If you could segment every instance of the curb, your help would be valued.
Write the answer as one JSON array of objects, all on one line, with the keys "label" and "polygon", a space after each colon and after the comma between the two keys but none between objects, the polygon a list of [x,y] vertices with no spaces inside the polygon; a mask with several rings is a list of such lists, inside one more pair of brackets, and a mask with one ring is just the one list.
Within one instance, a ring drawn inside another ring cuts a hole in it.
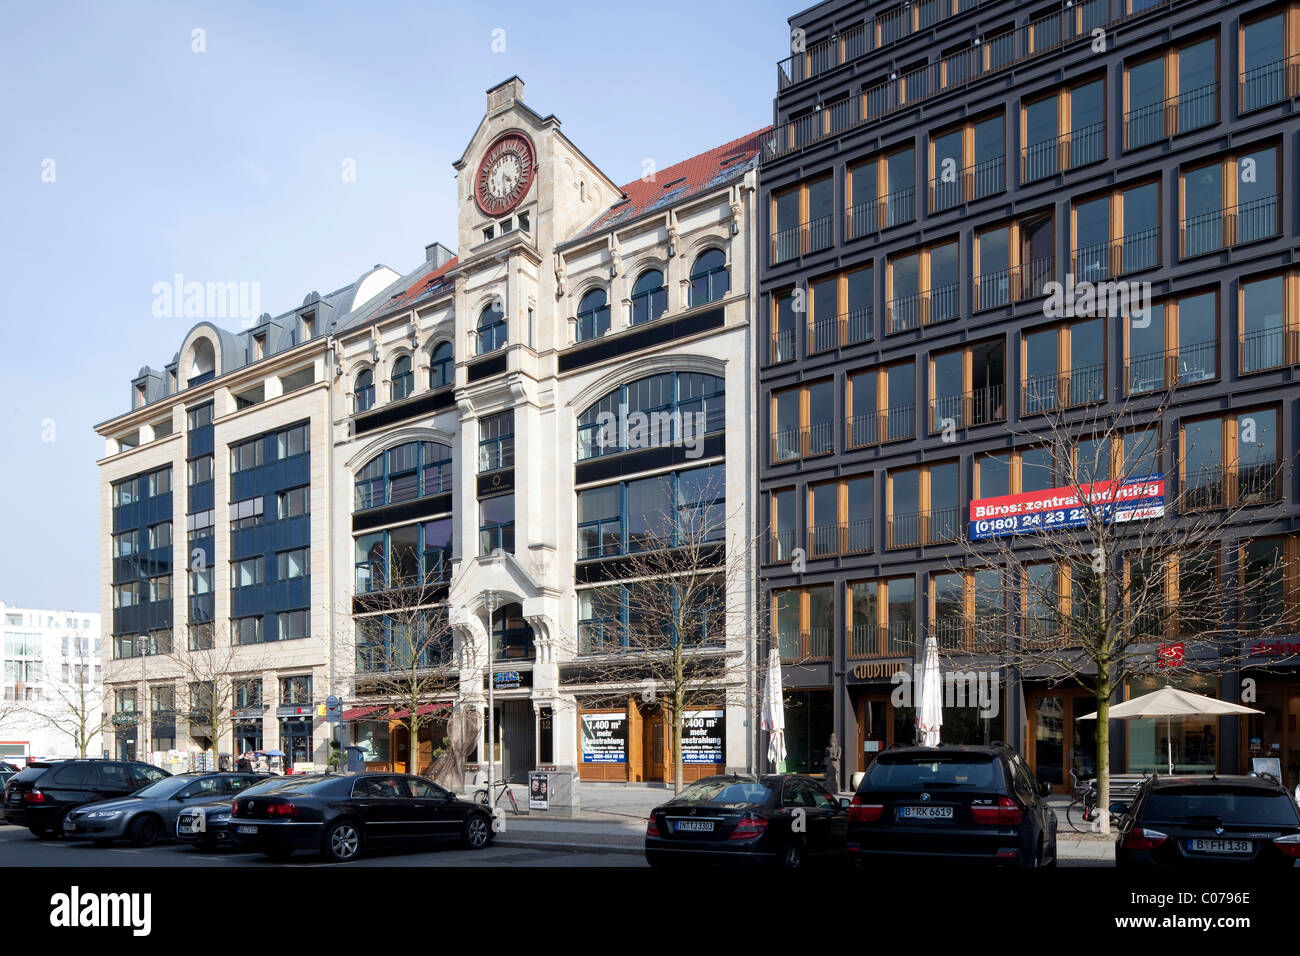
[{"label": "curb", "polygon": [[492,841],[492,846],[535,850],[546,849],[558,852],[622,854],[642,856],[644,851],[642,847],[631,847],[603,844],[564,843],[540,841],[532,842],[516,840],[503,840],[498,839]]}]

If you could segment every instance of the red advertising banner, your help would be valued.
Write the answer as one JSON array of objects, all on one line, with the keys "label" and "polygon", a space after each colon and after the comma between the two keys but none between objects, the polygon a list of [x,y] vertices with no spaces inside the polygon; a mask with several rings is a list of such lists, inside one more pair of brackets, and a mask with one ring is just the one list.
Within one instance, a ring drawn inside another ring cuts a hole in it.
[{"label": "red advertising banner", "polygon": [[1079,527],[1085,524],[1089,509],[1104,508],[1109,520],[1120,521],[1163,516],[1165,485],[1162,474],[1119,482],[1107,481],[1082,486],[1077,496],[1072,488],[1059,488],[973,500],[970,505],[970,523],[969,536],[972,540],[1061,528]]}]

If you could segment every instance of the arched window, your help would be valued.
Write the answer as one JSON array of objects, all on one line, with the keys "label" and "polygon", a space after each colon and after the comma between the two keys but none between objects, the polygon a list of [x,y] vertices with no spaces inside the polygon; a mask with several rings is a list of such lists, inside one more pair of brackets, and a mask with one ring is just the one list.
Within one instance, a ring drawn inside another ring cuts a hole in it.
[{"label": "arched window", "polygon": [[392,376],[391,393],[391,401],[397,401],[408,396],[413,392],[414,384],[411,360],[409,356],[402,356],[394,363]]},{"label": "arched window", "polygon": [[631,312],[630,321],[633,326],[656,319],[667,309],[667,291],[664,285],[663,273],[657,269],[649,269],[641,274],[634,284],[631,299]]},{"label": "arched window", "polygon": [[430,378],[430,388],[435,389],[454,384],[453,345],[449,342],[443,342],[434,349],[432,356]]},{"label": "arched window", "polygon": [[513,602],[498,609],[493,616],[493,659],[498,661],[507,660],[531,660],[534,656],[534,636],[532,628],[523,617],[521,605]]},{"label": "arched window", "polygon": [[693,372],[667,372],[635,380],[604,395],[579,415],[577,457],[579,461],[625,451],[679,444],[691,446],[705,435],[721,431],[725,425],[725,381],[718,376]]},{"label": "arched window", "polygon": [[577,322],[576,337],[577,341],[582,341],[602,335],[610,330],[610,313],[606,293],[603,289],[594,289],[587,292],[580,302],[576,318]]},{"label": "arched window", "polygon": [[372,458],[358,471],[355,486],[355,510],[359,511],[371,508],[450,492],[452,487],[451,448],[439,442],[407,442],[394,447]]},{"label": "arched window", "polygon": [[726,267],[725,254],[720,249],[712,248],[701,254],[695,261],[690,274],[690,292],[689,303],[692,308],[721,299],[729,290],[729,274]]},{"label": "arched window", "polygon": [[200,338],[194,343],[191,366],[187,376],[187,387],[192,387],[207,381],[215,377],[215,351],[212,341],[207,338]]},{"label": "arched window", "polygon": [[363,369],[356,377],[354,388],[354,412],[358,413],[366,411],[374,405],[375,393],[373,382],[373,372],[369,369]]},{"label": "arched window", "polygon": [[480,314],[477,325],[477,351],[480,355],[489,353],[504,347],[507,343],[507,328],[504,313],[493,303],[484,308]]}]

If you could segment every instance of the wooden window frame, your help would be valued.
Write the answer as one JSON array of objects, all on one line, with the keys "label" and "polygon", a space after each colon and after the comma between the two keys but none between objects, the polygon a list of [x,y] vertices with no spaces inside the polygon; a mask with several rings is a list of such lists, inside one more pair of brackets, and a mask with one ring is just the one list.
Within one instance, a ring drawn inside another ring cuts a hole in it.
[{"label": "wooden window frame", "polygon": [[[1043,293],[1033,295],[1024,293],[1021,270],[1026,263],[1032,261],[1027,259],[1023,231],[1027,225],[1034,224],[1043,219],[1050,221],[1053,255],[1049,272],[1055,276],[1055,211],[1053,206],[1043,210],[1023,214],[1015,218],[991,225],[974,232],[971,257],[972,297],[972,312],[977,313],[1007,306],[1040,297]],[[980,293],[981,267],[981,237],[1003,229],[1008,230],[1008,262],[1009,300],[1006,304],[981,305]]]},{"label": "wooden window frame", "polygon": [[825,583],[774,589],[770,593],[770,611],[773,622],[777,622],[778,604],[778,596],[793,592],[799,595],[799,638],[802,650],[805,646],[804,637],[811,634],[811,590],[824,588],[829,591],[832,602],[831,648],[828,656],[806,654],[797,658],[783,658],[784,661],[810,661],[833,660],[835,656],[834,636],[835,632],[834,619],[836,612],[836,590],[833,583]]},{"label": "wooden window frame", "polygon": [[[1133,392],[1131,388],[1131,315],[1121,325],[1122,371],[1122,389],[1125,396],[1154,394],[1179,384],[1180,337],[1179,310],[1182,301],[1211,293],[1214,297],[1214,342],[1216,346],[1214,376],[1200,381],[1206,382],[1218,381],[1221,377],[1218,345],[1221,339],[1222,325],[1221,294],[1218,286],[1187,291],[1150,304],[1152,309],[1158,307],[1162,310],[1164,351],[1163,384],[1160,388]],[[1241,352],[1240,346],[1241,340],[1240,331],[1243,326],[1239,321],[1239,365]]]},{"label": "wooden window frame", "polygon": [[[915,410],[916,358],[911,358],[849,372],[845,378],[845,401],[846,449],[854,450],[879,446],[894,441],[912,440],[916,437]],[[913,370],[913,395],[910,403],[913,407],[913,418],[910,433],[897,439],[889,439],[887,425],[890,413],[888,372],[892,369],[910,365]],[[861,444],[852,443],[852,421],[855,416],[853,409],[853,380],[857,375],[876,374],[876,403],[874,412],[877,416],[877,441]],[[886,423],[883,438],[879,424],[882,418]]]},{"label": "wooden window frame", "polygon": [[[1109,351],[1105,346],[1108,340],[1105,335],[1106,316],[1081,317],[1058,323],[1022,329],[1020,333],[1019,351],[1021,411],[1022,417],[1041,415],[1061,408],[1078,407],[1100,403],[1106,401],[1105,384],[1109,376]],[[1075,326],[1100,320],[1103,346],[1102,353],[1102,377],[1103,385],[1101,397],[1078,403],[1068,401],[1069,393],[1067,388],[1066,401],[1061,401],[1060,381],[1071,377],[1075,371],[1071,360],[1073,335]],[[1040,333],[1054,329],[1057,334],[1057,357],[1058,403],[1055,407],[1026,412],[1028,371],[1027,340],[1029,335]]]},{"label": "wooden window frame", "polygon": [[[800,454],[797,458],[793,457],[778,460],[782,463],[833,454],[836,442],[833,433],[829,450],[813,454],[808,451],[807,439],[810,425],[811,388],[818,385],[831,383],[832,402],[834,398],[834,378],[824,377],[818,379],[774,390],[770,394],[769,418],[770,441],[774,441],[777,433],[774,428],[778,420],[778,397],[797,390],[800,396],[800,414],[799,419],[800,441]],[[829,423],[834,429],[835,419],[833,412]],[[773,463],[778,463],[774,456]]]},{"label": "wooden window frame", "polygon": [[[1245,409],[1181,418],[1178,422],[1178,456],[1177,469],[1180,489],[1185,497],[1187,487],[1186,468],[1186,456],[1187,440],[1185,435],[1186,425],[1217,421],[1221,424],[1222,454],[1218,467],[1222,470],[1225,482],[1231,475],[1233,480],[1227,482],[1222,504],[1195,507],[1185,502],[1185,509],[1191,511],[1209,511],[1238,506],[1237,484],[1235,480],[1239,473],[1240,463],[1238,441],[1241,419],[1263,412],[1273,412],[1277,417],[1278,467],[1281,468],[1284,451],[1284,402],[1257,404]],[[1280,498],[1285,498],[1285,490],[1280,488]]]},{"label": "wooden window frame", "polygon": [[[1143,188],[1154,184],[1156,188],[1156,204],[1161,213],[1157,221],[1157,246],[1158,260],[1154,265],[1135,270],[1137,272],[1161,268],[1163,264],[1163,247],[1164,231],[1162,227],[1164,210],[1163,199],[1163,178],[1158,174],[1116,186],[1111,189],[1070,200],[1070,243],[1069,270],[1073,273],[1078,254],[1077,227],[1078,206],[1104,199],[1109,200],[1107,240],[1108,244],[1109,270],[1105,280],[1113,280],[1128,273],[1123,268],[1123,241],[1127,238],[1124,228],[1124,199],[1127,192]],[[1180,223],[1183,217],[1180,199]]]},{"label": "wooden window frame", "polygon": [[[957,252],[957,296],[960,301],[962,266],[961,235],[954,235],[917,247],[899,252],[887,258],[885,271],[886,335],[899,334],[954,320],[944,320],[939,323],[929,322],[929,297],[934,291],[931,284],[930,258],[936,250],[955,245]],[[895,263],[914,255],[918,257],[917,274],[918,325],[914,328],[893,330],[891,306],[895,299],[893,292]]]},{"label": "wooden window frame", "polygon": [[[953,458],[935,462],[901,466],[885,471],[885,492],[886,550],[925,547],[930,545],[946,543],[949,539],[931,540],[928,527],[929,517],[933,510],[931,492],[931,473],[934,469],[955,464],[957,471],[957,483],[955,506],[960,514],[962,501],[961,458]],[[912,544],[894,545],[892,532],[894,489],[895,478],[901,474],[915,472],[918,476],[918,541]],[[922,516],[925,520],[926,527],[922,527]]]},{"label": "wooden window frame", "polygon": [[[1239,277],[1237,284],[1236,302],[1237,310],[1237,325],[1236,332],[1238,359],[1237,375],[1255,374],[1300,364],[1300,273],[1289,271],[1275,272]],[[1276,278],[1283,278],[1283,336],[1282,365],[1248,371],[1244,370],[1245,342],[1245,298],[1246,286]]]},{"label": "wooden window frame", "polygon": [[[1215,98],[1212,122],[1196,129],[1205,129],[1219,122],[1221,106],[1221,93],[1219,79],[1222,63],[1222,44],[1217,30],[1195,36],[1188,40],[1182,40],[1153,55],[1145,55],[1122,64],[1121,92],[1121,114],[1123,118],[1123,151],[1138,148],[1130,145],[1128,115],[1131,111],[1130,100],[1130,70],[1157,60],[1163,60],[1163,105],[1173,103],[1180,94],[1180,60],[1184,50],[1208,40],[1213,40],[1215,44]],[[1173,110],[1165,108],[1162,113],[1162,138],[1142,145],[1150,146],[1178,135],[1178,114],[1176,104]]]},{"label": "wooden window frame", "polygon": [[[874,518],[876,493],[875,471],[864,472],[810,483],[806,486],[805,511],[807,518],[805,523],[807,535],[806,552],[810,559],[869,553],[873,549],[871,543],[864,549],[852,549],[848,543],[847,527],[850,521],[849,482],[869,479],[871,483],[870,521]],[[834,486],[836,490],[836,507],[832,522],[837,528],[835,549],[822,552],[814,547],[814,533],[820,524],[815,507],[815,490]]]},{"label": "wooden window frame", "polygon": [[[807,355],[822,354],[849,344],[847,327],[849,288],[849,276],[865,271],[871,271],[872,292],[871,301],[868,306],[872,313],[873,323],[876,285],[875,262],[874,257],[849,268],[809,279],[807,283],[807,296],[808,302],[806,326],[806,350]],[[816,286],[832,280],[835,281],[836,309],[833,317],[836,321],[835,345],[816,349],[815,329],[816,303]],[[872,328],[870,337],[861,341],[871,341],[875,336]]]},{"label": "wooden window frame", "polygon": [[[1284,158],[1283,144],[1276,140],[1268,140],[1263,143],[1225,153],[1213,160],[1192,165],[1179,165],[1178,176],[1179,260],[1220,252],[1243,244],[1236,227],[1240,161],[1250,154],[1271,150],[1275,153],[1275,172],[1274,195],[1278,198],[1277,208],[1276,231],[1248,242],[1261,242],[1281,235],[1284,197]],[[1185,238],[1187,175],[1216,165],[1220,166],[1221,184],[1221,243],[1218,247],[1189,255],[1186,251]]]},{"label": "wooden window frame", "polygon": [[[846,240],[858,239],[889,228],[887,199],[890,194],[888,178],[888,163],[891,158],[904,152],[911,151],[913,155],[914,179],[912,211],[912,217],[899,223],[914,222],[916,217],[915,188],[915,159],[916,145],[914,140],[878,152],[846,166],[845,185],[845,230]],[[857,200],[858,204],[875,203],[875,225],[855,234],[853,227],[853,211],[855,203],[852,186],[854,171],[870,164],[876,164],[876,195],[869,200]]]},{"label": "wooden window frame", "polygon": [[1057,102],[1056,169],[1049,175],[1058,175],[1083,166],[1103,162],[1109,157],[1104,127],[1102,133],[1102,148],[1101,155],[1087,163],[1072,165],[1071,147],[1072,143],[1068,138],[1073,134],[1071,100],[1076,90],[1098,81],[1102,82],[1102,125],[1106,127],[1108,117],[1105,107],[1109,102],[1109,81],[1105,71],[1093,73],[1078,80],[1074,80],[1048,93],[1021,100],[1019,107],[1019,141],[1021,145],[1020,185],[1039,182],[1050,177],[1045,175],[1031,180],[1027,179],[1027,112],[1030,107],[1055,97]]},{"label": "wooden window frame", "polygon": [[[930,173],[928,212],[936,213],[936,191],[937,172],[935,162],[935,140],[959,131],[962,133],[962,155],[957,175],[963,176],[975,166],[975,128],[983,123],[995,118],[1002,119],[1003,163],[1006,159],[1007,122],[1005,108],[998,108],[956,124],[952,124],[928,135],[927,148],[927,168]],[[954,205],[944,207],[944,211],[972,201],[970,193],[974,190],[967,190],[963,179],[962,201]],[[1006,191],[1006,183],[1004,174],[1002,189],[985,195],[991,195]]]}]

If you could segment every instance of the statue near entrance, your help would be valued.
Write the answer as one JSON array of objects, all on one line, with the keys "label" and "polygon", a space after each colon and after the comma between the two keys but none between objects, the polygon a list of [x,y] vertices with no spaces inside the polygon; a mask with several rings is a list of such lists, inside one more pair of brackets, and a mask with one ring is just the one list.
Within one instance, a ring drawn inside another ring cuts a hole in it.
[{"label": "statue near entrance", "polygon": [[832,732],[824,757],[824,764],[826,776],[826,788],[833,794],[838,793],[840,786],[840,765],[842,753],[836,733]]}]

